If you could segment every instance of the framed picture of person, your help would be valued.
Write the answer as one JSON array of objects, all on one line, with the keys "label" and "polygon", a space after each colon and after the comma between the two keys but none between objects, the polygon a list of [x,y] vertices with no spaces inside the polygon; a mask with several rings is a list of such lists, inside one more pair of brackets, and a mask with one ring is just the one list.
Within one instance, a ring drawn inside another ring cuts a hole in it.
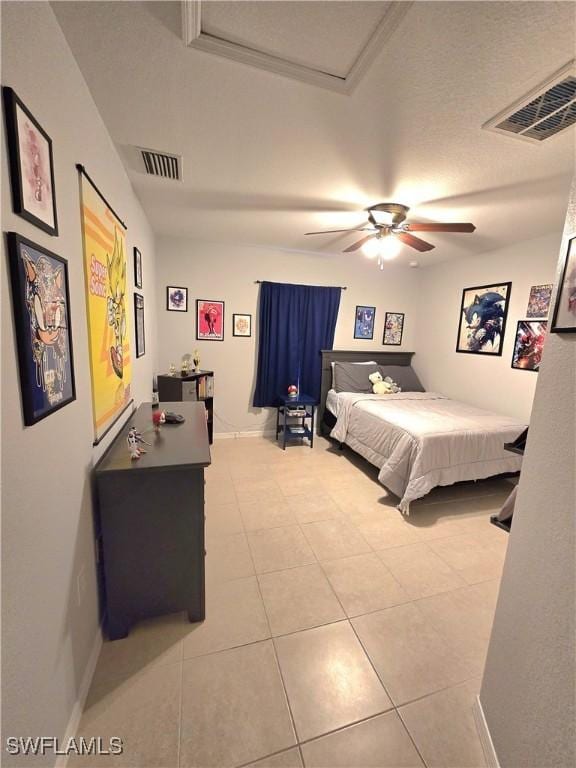
[{"label": "framed picture of person", "polygon": [[203,340],[224,341],[224,301],[196,299],[196,313],[197,317],[196,332],[196,339]]}]

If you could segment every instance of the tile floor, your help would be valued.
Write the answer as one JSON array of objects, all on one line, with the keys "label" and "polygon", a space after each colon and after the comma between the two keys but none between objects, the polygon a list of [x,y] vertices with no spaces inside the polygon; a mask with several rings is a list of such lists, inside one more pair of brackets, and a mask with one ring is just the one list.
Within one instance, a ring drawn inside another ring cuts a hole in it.
[{"label": "tile floor", "polygon": [[397,500],[376,482],[376,470],[347,450],[341,453],[321,438],[314,447],[292,446],[284,453],[271,440],[258,438],[215,442],[212,465],[206,472],[207,619],[203,624],[189,624],[181,613],[141,623],[123,640],[104,643],[78,735],[123,738],[125,750],[119,757],[71,759],[70,764],[166,768],[303,767],[390,768],[417,767],[473,768],[485,765],[470,709],[478,691],[507,541],[506,534],[488,523],[488,515],[499,508],[512,487],[507,479],[491,480],[438,489],[413,505],[407,519],[394,508]]}]

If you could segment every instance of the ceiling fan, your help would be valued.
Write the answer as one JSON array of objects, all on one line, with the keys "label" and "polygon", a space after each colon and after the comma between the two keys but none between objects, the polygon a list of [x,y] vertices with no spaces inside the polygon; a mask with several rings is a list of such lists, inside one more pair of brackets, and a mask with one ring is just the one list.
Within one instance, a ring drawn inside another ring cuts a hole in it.
[{"label": "ceiling fan", "polygon": [[[468,223],[415,222],[409,223],[405,221],[409,210],[407,206],[396,203],[380,203],[366,209],[368,213],[368,223],[372,226],[367,226],[349,229],[304,233],[308,235],[325,234],[345,232],[365,231],[371,232],[343,250],[344,253],[352,252],[357,250],[370,241],[375,241],[379,245],[384,243],[384,238],[393,238],[421,252],[432,250],[435,246],[420,238],[413,235],[412,232],[438,232],[471,233],[475,231],[475,225]],[[371,255],[377,255],[378,249]]]}]

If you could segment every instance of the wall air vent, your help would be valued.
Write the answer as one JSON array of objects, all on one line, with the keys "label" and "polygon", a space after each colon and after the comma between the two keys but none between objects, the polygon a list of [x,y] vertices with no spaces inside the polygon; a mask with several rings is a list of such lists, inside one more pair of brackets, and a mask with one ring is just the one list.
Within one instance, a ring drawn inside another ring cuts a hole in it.
[{"label": "wall air vent", "polygon": [[558,134],[576,123],[576,66],[573,60],[540,86],[484,124],[483,128],[519,138],[534,143],[539,143]]},{"label": "wall air vent", "polygon": [[182,160],[181,156],[138,147],[141,156],[145,173],[149,175],[180,181],[182,177]]}]

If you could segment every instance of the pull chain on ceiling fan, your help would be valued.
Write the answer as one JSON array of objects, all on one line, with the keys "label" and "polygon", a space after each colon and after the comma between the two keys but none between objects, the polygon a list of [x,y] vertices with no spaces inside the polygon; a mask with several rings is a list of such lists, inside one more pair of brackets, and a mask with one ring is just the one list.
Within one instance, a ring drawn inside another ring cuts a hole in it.
[{"label": "pull chain on ceiling fan", "polygon": [[[405,221],[410,208],[401,204],[395,203],[380,203],[367,209],[369,226],[319,232],[309,232],[305,235],[330,234],[349,232],[370,232],[343,250],[344,253],[354,252],[369,242],[375,239],[381,242],[390,237],[420,252],[425,252],[434,249],[434,245],[410,233],[413,232],[432,232],[473,233],[477,227],[470,223],[415,222],[411,223]],[[379,255],[379,265],[383,268],[382,259],[393,258],[393,256],[385,256],[383,248]]]}]

